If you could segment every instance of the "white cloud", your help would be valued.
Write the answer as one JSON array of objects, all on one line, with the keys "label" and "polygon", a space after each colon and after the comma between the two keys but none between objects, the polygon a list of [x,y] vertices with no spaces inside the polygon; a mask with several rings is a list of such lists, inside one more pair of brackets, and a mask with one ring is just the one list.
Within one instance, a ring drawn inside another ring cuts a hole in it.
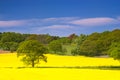
[{"label": "white cloud", "polygon": [[19,20],[12,20],[8,21],[0,21],[0,27],[10,27],[23,25],[25,24],[25,21]]},{"label": "white cloud", "polygon": [[120,21],[119,23],[120,19],[119,17],[115,19],[113,18],[106,17],[90,18],[81,19],[78,17],[61,17],[57,18],[48,18],[38,19],[34,19],[18,20],[12,20],[4,21],[0,21],[0,27],[4,28],[9,27],[22,27],[20,28],[24,27],[33,28],[37,28],[39,25],[41,29],[66,29],[75,28],[77,26],[83,27],[84,26],[97,26],[109,24],[116,24],[120,23]]},{"label": "white cloud", "polygon": [[79,18],[77,17],[60,17],[58,18],[47,18],[41,20],[46,22],[49,21],[69,21],[74,20]]},{"label": "white cloud", "polygon": [[41,31],[44,30],[50,31],[51,30],[55,30],[59,31],[60,30],[73,29],[74,27],[75,26],[65,25],[51,25],[49,26],[36,27],[31,30]]},{"label": "white cloud", "polygon": [[78,17],[61,17],[57,18],[51,18],[37,19],[33,19],[19,20],[10,20],[4,21],[0,20],[0,27],[12,27],[25,26],[45,26],[46,24],[49,25],[56,25],[56,24],[60,25],[67,24],[68,21],[71,21],[76,19]]},{"label": "white cloud", "polygon": [[47,29],[68,29],[73,28],[73,26],[67,25],[53,25],[45,27]]},{"label": "white cloud", "polygon": [[90,18],[84,19],[74,20],[70,22],[69,23],[77,25],[86,26],[96,26],[108,24],[115,24],[119,22],[117,19],[109,18],[105,17],[101,17],[99,18]]}]

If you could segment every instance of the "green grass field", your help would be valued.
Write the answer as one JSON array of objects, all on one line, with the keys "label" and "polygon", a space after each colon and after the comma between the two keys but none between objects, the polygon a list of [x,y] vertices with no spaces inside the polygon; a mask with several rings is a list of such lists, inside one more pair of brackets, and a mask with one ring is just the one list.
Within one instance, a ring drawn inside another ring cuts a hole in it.
[{"label": "green grass field", "polygon": [[[20,60],[20,58],[17,58],[16,53],[12,53],[14,54],[0,54],[0,80],[119,80],[120,78],[120,69],[118,68],[116,69],[109,68],[107,67],[113,66],[117,66],[119,67],[120,65],[119,61],[115,60],[114,60],[111,58],[99,58],[93,57],[95,58],[90,57],[78,56],[63,56],[53,55],[47,54],[48,59],[48,63],[42,62],[40,64],[36,65],[36,68],[30,68],[30,66],[27,66],[23,64]],[[98,67],[100,66],[104,66],[101,68],[95,68],[93,67]],[[106,68],[103,67],[106,66]],[[88,68],[85,68],[86,67]]]}]

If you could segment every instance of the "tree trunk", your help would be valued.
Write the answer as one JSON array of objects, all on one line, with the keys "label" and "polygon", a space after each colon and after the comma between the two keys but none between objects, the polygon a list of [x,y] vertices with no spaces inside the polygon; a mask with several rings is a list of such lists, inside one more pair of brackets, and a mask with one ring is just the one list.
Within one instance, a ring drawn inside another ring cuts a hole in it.
[{"label": "tree trunk", "polygon": [[32,60],[32,67],[34,67],[34,60]]}]

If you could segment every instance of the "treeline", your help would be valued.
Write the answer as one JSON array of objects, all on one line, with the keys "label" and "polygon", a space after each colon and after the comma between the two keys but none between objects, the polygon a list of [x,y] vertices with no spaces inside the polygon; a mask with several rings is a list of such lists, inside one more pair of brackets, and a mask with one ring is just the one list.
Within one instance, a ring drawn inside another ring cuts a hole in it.
[{"label": "treeline", "polygon": [[20,43],[27,40],[37,40],[41,43],[45,45],[49,44],[51,41],[59,39],[59,37],[57,36],[51,36],[48,34],[38,34],[40,35],[34,34],[24,34],[12,32],[2,32],[4,33],[0,33],[0,49],[3,50],[9,51],[13,52],[16,51]]},{"label": "treeline", "polygon": [[89,35],[86,35],[82,34],[77,38],[75,40],[76,42],[75,43],[77,44],[75,49],[72,50],[72,54],[74,55],[78,55],[93,56],[107,55],[111,54],[110,53],[111,48],[114,48],[110,46],[114,45],[112,44],[119,44],[120,42],[120,30],[118,29],[111,31],[105,31],[101,33],[98,33],[96,32]]},{"label": "treeline", "polygon": [[[92,56],[109,55],[110,51],[116,46],[113,46],[113,44],[119,44],[120,42],[120,30],[118,29],[111,31],[105,31],[101,33],[95,32],[89,35],[81,34],[79,36],[75,34],[72,34],[66,37],[52,36],[48,34],[24,34],[12,32],[6,32],[0,33],[0,49],[9,51],[13,52],[16,51],[20,43],[27,40],[36,40],[45,45],[48,49],[50,53],[65,55],[66,55],[67,51],[68,53],[69,51],[70,55],[79,55]],[[73,48],[69,49],[65,45],[69,46],[69,48],[71,47]]]}]

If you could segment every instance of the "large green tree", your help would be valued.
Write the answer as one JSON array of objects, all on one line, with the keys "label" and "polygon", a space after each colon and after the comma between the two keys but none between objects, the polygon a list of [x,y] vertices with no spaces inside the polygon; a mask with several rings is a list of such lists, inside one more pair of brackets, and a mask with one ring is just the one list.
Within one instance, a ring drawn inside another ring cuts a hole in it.
[{"label": "large green tree", "polygon": [[37,65],[41,59],[42,60],[46,62],[47,62],[47,57],[43,54],[47,53],[47,49],[41,44],[40,43],[39,41],[35,40],[30,40],[22,42],[17,50],[17,55],[19,56],[23,56],[22,61],[29,65],[33,65],[31,66],[34,67],[36,63]]}]

